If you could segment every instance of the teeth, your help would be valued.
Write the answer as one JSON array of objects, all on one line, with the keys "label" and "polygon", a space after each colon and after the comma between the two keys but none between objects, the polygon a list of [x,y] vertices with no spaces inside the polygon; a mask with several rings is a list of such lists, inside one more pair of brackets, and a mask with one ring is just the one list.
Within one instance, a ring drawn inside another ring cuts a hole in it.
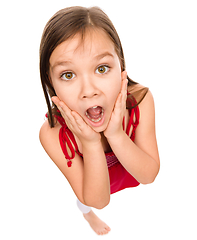
[{"label": "teeth", "polygon": [[[102,110],[101,117],[97,119],[94,119],[90,118],[90,117],[87,112],[85,113],[88,118],[93,122],[98,122],[102,119],[104,111],[102,108]],[[98,107],[96,106],[97,107],[92,107],[94,108]]]}]

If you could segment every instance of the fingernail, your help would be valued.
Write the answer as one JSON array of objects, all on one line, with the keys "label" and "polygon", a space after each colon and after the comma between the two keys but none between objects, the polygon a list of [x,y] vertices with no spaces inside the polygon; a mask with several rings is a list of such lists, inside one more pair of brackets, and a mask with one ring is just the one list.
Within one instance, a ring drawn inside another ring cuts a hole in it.
[{"label": "fingernail", "polygon": [[51,101],[55,103],[55,99],[52,97],[51,96]]}]

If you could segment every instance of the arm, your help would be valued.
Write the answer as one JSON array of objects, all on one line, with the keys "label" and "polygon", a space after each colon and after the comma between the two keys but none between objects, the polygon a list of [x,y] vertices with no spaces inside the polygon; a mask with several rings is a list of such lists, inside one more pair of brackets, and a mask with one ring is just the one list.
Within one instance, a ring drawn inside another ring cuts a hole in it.
[{"label": "arm", "polygon": [[124,135],[120,136],[119,139],[119,143],[116,142],[118,141],[110,141],[110,144],[115,153],[115,154],[121,163],[130,174],[139,182],[143,184],[148,184],[153,182],[157,175],[159,171],[159,161],[147,153],[151,153],[149,148],[147,152],[138,147],[125,133]]},{"label": "arm", "polygon": [[[97,133],[83,121],[79,114],[75,112],[70,110],[64,103],[60,101],[56,98],[53,100],[58,107],[61,113],[65,120],[67,125],[73,133],[77,136],[80,141],[82,145],[83,153],[83,166],[81,176],[82,174],[82,179],[78,179],[76,174],[73,180],[69,181],[72,187],[74,182],[79,181],[78,184],[81,184],[81,191],[82,196],[78,199],[86,205],[94,207],[99,209],[105,207],[109,203],[110,199],[110,188],[109,175],[106,160],[101,141],[101,137],[99,133]],[[70,172],[73,166],[67,171]],[[77,155],[76,153],[76,158],[81,158]],[[73,159],[73,164],[74,166],[75,159]]]},{"label": "arm", "polygon": [[109,204],[110,198],[110,185],[109,176],[106,159],[101,142],[95,144],[83,145],[83,154],[84,164],[83,177],[84,175],[83,184],[83,191],[84,201],[86,205],[95,207],[99,209],[104,207]]},{"label": "arm", "polygon": [[[147,184],[153,182],[159,171],[160,165],[159,157],[155,133],[155,116],[154,103],[152,95],[149,91],[143,101],[139,104],[140,116],[140,121],[136,131],[135,143],[131,140],[123,130],[119,127],[116,131],[112,132],[112,130],[106,132],[105,134],[112,149],[117,157],[121,163],[130,174],[138,181],[143,184]],[[126,96],[122,98],[122,103],[120,100],[118,106],[118,99],[117,101],[115,111],[112,121],[116,122],[115,121],[115,116],[121,115],[121,113],[125,107],[125,102]],[[125,94],[122,90],[122,96]]]}]

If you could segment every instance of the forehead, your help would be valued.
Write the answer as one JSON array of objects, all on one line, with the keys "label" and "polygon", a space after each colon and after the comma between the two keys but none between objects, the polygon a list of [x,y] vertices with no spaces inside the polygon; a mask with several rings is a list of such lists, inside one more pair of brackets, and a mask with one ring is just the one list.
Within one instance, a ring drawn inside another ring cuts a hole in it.
[{"label": "forehead", "polygon": [[96,56],[108,53],[115,57],[117,57],[117,55],[115,49],[114,44],[107,34],[104,31],[100,30],[94,30],[96,29],[87,31],[83,38],[81,34],[76,34],[74,37],[70,38],[58,45],[52,53],[50,57],[50,64],[52,68],[53,66],[59,62],[67,60],[71,60],[71,59],[80,57],[81,58],[93,58]]}]

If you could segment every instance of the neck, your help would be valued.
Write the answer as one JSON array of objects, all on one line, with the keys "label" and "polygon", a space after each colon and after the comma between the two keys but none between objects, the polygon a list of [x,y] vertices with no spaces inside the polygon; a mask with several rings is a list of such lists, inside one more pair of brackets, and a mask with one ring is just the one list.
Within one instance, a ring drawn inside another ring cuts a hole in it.
[{"label": "neck", "polygon": [[104,151],[105,152],[111,152],[112,151],[110,146],[108,142],[106,137],[104,136],[104,132],[99,133],[101,134],[101,140]]}]

